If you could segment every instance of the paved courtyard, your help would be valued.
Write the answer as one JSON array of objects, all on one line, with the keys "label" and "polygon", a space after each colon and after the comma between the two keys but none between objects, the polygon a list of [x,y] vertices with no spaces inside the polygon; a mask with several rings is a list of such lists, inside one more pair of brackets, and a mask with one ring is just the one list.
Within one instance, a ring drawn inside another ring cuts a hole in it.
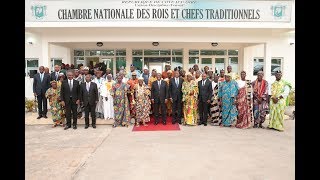
[{"label": "paved courtyard", "polygon": [[294,180],[295,153],[294,130],[294,120],[285,120],[286,132],[263,129],[250,129],[246,130],[217,127],[213,126],[181,127],[181,131],[166,131],[132,132],[132,127],[126,128],[113,128],[109,125],[99,125],[95,128],[84,129],[84,125],[79,125],[77,130],[70,129],[65,131],[62,127],[53,128],[49,125],[26,125],[26,167],[26,180],[41,180],[45,179],[66,180],[72,179],[79,180],[139,180],[143,179],[150,180],[252,180]]}]

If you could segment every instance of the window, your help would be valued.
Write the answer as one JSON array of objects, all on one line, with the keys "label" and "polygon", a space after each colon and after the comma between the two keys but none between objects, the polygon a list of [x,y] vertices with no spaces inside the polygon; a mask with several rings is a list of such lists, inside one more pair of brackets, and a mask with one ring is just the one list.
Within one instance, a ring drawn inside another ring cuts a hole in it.
[{"label": "window", "polygon": [[189,56],[199,56],[199,50],[189,50]]},{"label": "window", "polygon": [[183,55],[183,51],[181,50],[172,50],[172,55],[175,56],[182,56]]},{"label": "window", "polygon": [[143,56],[143,50],[132,50],[132,55],[135,56]]},{"label": "window", "polygon": [[170,56],[171,54],[171,50],[144,50],[144,55],[147,56]]},{"label": "window", "polygon": [[62,59],[60,58],[51,58],[51,72],[55,71],[54,70],[54,66],[57,65],[61,66],[62,62]]},{"label": "window", "polygon": [[199,57],[189,57],[189,67],[188,68],[194,67],[192,66],[195,64],[199,64]]},{"label": "window", "polygon": [[84,51],[82,50],[74,50],[74,56],[84,56]]},{"label": "window", "polygon": [[258,75],[256,74],[260,71],[263,71],[264,67],[264,58],[254,58],[253,69],[253,75]]},{"label": "window", "polygon": [[226,55],[226,50],[213,50],[213,55]]},{"label": "window", "polygon": [[271,58],[271,75],[275,75],[276,72],[280,70],[281,72],[282,68],[282,62],[283,58]]},{"label": "window", "polygon": [[238,56],[238,50],[228,50],[228,54],[229,56],[231,55],[234,56],[232,55]]},{"label": "window", "polygon": [[114,56],[114,50],[102,50],[101,52],[100,50],[100,55],[103,56]]},{"label": "window", "polygon": [[238,57],[229,57],[229,64],[232,68],[232,72],[237,73],[238,73]]},{"label": "window", "polygon": [[121,50],[116,50],[116,56],[126,56],[126,50],[124,49],[119,49]]},{"label": "window", "polygon": [[25,76],[30,76],[28,77],[33,78],[34,75],[36,74],[39,67],[39,59],[37,58],[28,58],[26,59],[25,60]]}]

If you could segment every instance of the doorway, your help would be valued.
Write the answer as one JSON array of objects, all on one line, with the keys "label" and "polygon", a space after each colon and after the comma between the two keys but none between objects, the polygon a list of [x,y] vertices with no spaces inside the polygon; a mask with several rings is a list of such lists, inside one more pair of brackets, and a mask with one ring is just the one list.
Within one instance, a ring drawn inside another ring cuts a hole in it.
[{"label": "doorway", "polygon": [[86,65],[89,67],[94,67],[98,62],[99,64],[99,59],[101,58],[98,57],[86,57]]},{"label": "doorway", "polygon": [[164,71],[165,67],[166,63],[167,64],[171,65],[171,58],[169,57],[145,57],[144,59],[144,63],[149,69],[150,72],[152,69],[156,69],[157,71],[157,73],[162,73]]}]

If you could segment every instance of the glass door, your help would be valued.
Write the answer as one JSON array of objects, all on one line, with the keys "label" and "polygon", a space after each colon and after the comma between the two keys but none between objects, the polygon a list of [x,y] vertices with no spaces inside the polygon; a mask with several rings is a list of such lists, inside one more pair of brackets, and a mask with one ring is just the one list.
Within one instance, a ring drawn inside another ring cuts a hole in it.
[{"label": "glass door", "polygon": [[201,59],[201,63],[199,67],[201,69],[199,70],[204,70],[204,67],[206,66],[210,67],[208,68],[210,69],[214,68],[212,66],[212,59],[214,58],[210,57],[202,57]]},{"label": "glass door", "polygon": [[225,70],[226,66],[225,57],[215,57],[214,60],[215,58],[214,69],[214,73],[216,73],[220,74],[220,70],[223,69]]},{"label": "glass door", "polygon": [[115,71],[114,73],[115,69],[114,57],[101,57],[100,60],[100,62],[103,62],[106,66],[106,68],[110,68],[111,70],[111,72],[114,78]]}]

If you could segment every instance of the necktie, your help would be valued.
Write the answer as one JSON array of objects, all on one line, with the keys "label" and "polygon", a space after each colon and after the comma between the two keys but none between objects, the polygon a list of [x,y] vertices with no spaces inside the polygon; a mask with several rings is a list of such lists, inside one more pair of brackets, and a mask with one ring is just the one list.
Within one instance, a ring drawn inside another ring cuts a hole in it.
[{"label": "necktie", "polygon": [[160,89],[160,85],[161,85],[160,81],[158,81],[159,91]]},{"label": "necktie", "polygon": [[43,80],[43,73],[41,73],[40,75],[41,83]]},{"label": "necktie", "polygon": [[205,82],[203,79],[202,87],[203,85],[204,87]]},{"label": "necktie", "polygon": [[178,88],[179,84],[179,80],[180,79],[176,78],[176,85]]},{"label": "necktie", "polygon": [[69,80],[69,84],[70,92],[72,91],[72,80]]},{"label": "necktie", "polygon": [[89,82],[88,84],[87,82],[87,90],[89,93],[90,86]]},{"label": "necktie", "polygon": [[56,72],[56,82],[58,79],[58,72]]}]

